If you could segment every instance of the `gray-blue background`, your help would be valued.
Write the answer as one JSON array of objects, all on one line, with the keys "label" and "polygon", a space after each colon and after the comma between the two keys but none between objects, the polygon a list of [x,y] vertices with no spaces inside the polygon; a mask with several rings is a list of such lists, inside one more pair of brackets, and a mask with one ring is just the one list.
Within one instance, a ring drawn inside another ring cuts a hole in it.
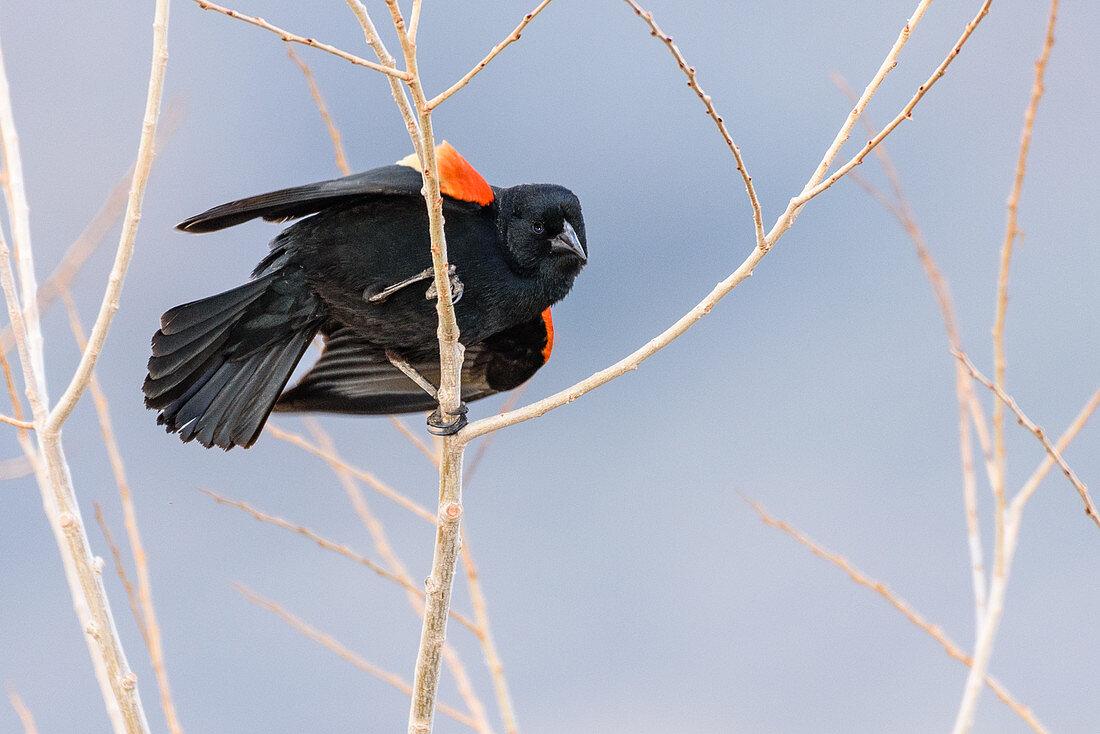
[{"label": "gray-blue background", "polygon": [[[910,244],[893,219],[848,181],[813,202],[755,275],[688,334],[635,372],[567,407],[497,437],[466,496],[466,520],[525,732],[930,732],[950,727],[967,671],[882,601],[759,520],[737,493],[755,498],[883,580],[968,648],[974,627],[960,483],[952,364],[935,304]],[[383,667],[410,676],[420,628],[397,587],[342,559],[199,495],[200,486],[251,501],[369,552],[369,542],[324,464],[267,436],[252,451],[208,452],[163,434],[139,398],[150,335],[165,308],[239,284],[278,228],[258,222],[198,239],[171,230],[181,218],[231,198],[336,175],[330,144],[302,77],[275,36],[178,0],[172,12],[167,96],[187,99],[187,116],[154,165],[132,268],[100,367],[137,498],[176,701],[188,732],[403,732],[407,700],[246,602],[229,585],[238,580],[279,601]],[[750,251],[750,212],[731,157],[665,49],[622,2],[557,0],[495,64],[436,113],[436,129],[497,185],[546,180],[570,186],[584,203],[592,259],[571,296],[555,310],[557,349],[524,396],[530,400],[569,385],[641,345],[689,308]],[[1022,202],[1008,324],[1009,389],[1041,425],[1058,434],[1098,384],[1097,144],[1100,5],[1064,2]],[[862,88],[912,11],[912,0],[748,3],[651,1],[650,7],[688,56],[743,149],[770,223],[815,167],[850,106],[828,80],[835,69]],[[0,31],[21,138],[40,278],[90,219],[135,152],[148,70],[152,3],[66,4],[0,0]],[[997,259],[1020,128],[1048,10],[1043,1],[999,0],[947,75],[889,142],[931,247],[951,281],[968,350],[988,370]],[[1096,732],[1100,538],[1070,486],[1053,473],[1029,506],[992,671],[1055,732]],[[0,484],[0,676],[21,692],[45,733],[106,731],[108,725],[36,488],[30,478]],[[381,76],[304,47],[358,170],[397,160],[411,148]],[[420,45],[428,89],[444,89],[514,27],[530,2],[487,0],[474,3],[425,2]],[[435,501],[433,470],[384,419],[325,418],[343,452],[425,504]],[[979,3],[935,3],[870,110],[873,120],[889,120],[939,61]],[[64,432],[86,520],[98,500],[120,534],[121,514],[89,399]],[[237,9],[365,55],[360,30],[343,4],[250,0]],[[370,497],[418,579],[429,569],[432,530],[374,494]],[[113,604],[155,731],[164,731],[152,675],[117,579],[108,575]],[[51,393],[60,393],[77,358],[60,309],[45,316]],[[112,236],[82,274],[75,293],[90,323],[109,265]],[[1009,422],[1010,481],[1017,488],[1043,455],[1034,439]],[[1066,455],[1086,482],[1100,477],[1100,428],[1089,426]],[[1024,731],[1024,724],[986,690],[976,732]],[[451,629],[488,704],[492,693],[468,631]],[[19,729],[13,710],[0,705],[0,731]],[[382,2],[368,3],[380,28],[388,18]],[[500,402],[475,404],[473,415],[488,415]],[[440,716],[439,732],[464,730]],[[2,456],[19,453],[10,435]],[[95,552],[107,550],[93,526]]]}]

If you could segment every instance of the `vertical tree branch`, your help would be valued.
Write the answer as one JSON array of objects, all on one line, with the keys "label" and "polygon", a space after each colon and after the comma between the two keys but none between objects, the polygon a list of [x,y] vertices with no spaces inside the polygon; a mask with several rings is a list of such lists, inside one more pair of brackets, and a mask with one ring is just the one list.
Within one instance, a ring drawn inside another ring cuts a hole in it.
[{"label": "vertical tree branch", "polygon": [[169,0],[157,0],[153,27],[154,47],[144,116],[135,167],[118,247],[100,309],[77,368],[68,387],[52,411],[45,427],[47,432],[58,432],[86,388],[118,306],[124,279],[132,256],[144,193],[155,152],[155,135],[163,94],[164,75],[168,57],[167,46]]},{"label": "vertical tree branch", "polygon": [[[149,652],[167,725],[171,734],[183,734],[169,683],[160,628],[153,603],[151,581],[144,544],[141,539],[136,510],[110,415],[107,399],[93,370],[89,385],[112,471],[116,481],[124,517],[124,525],[137,576],[137,599],[141,615],[135,613]],[[62,290],[61,295],[67,310],[73,335],[80,349],[86,349],[86,339],[76,306],[67,290]],[[98,519],[101,515],[96,506]],[[129,584],[124,577],[124,585]]]},{"label": "vertical tree branch", "polygon": [[[1024,503],[1014,504],[1010,512],[1006,506],[1003,433],[1003,408],[999,399],[993,412],[996,482],[994,488],[996,533],[994,547],[994,569],[988,596],[985,617],[978,626],[973,665],[967,678],[952,734],[967,734],[971,729],[982,686],[981,682],[991,657],[1001,616]],[[1016,212],[1037,105],[1043,93],[1043,80],[1050,51],[1053,45],[1059,0],[1051,0],[1043,48],[1035,65],[1035,73],[1031,96],[1026,110],[1013,188],[1008,207],[1008,225],[1002,253],[997,300],[997,313],[993,330],[996,373],[993,388],[1003,395],[1003,327],[1011,249],[1016,233]],[[1086,507],[1091,505],[1085,493]],[[1050,452],[1052,457],[1057,455],[1057,450]]]}]

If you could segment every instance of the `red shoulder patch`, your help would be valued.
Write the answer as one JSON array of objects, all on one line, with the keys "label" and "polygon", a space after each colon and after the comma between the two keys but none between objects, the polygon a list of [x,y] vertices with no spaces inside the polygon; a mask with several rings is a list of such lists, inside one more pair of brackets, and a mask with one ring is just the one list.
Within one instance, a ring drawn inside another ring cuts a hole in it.
[{"label": "red shoulder patch", "polygon": [[542,318],[546,332],[546,341],[541,352],[543,359],[543,365],[547,362],[551,354],[554,341],[554,331],[550,308],[546,308],[542,313]]},{"label": "red shoulder patch", "polygon": [[[475,203],[484,206],[491,204],[495,198],[491,187],[484,179],[457,151],[450,143],[444,140],[435,149],[437,166],[439,174],[441,193],[455,199]],[[398,164],[408,166],[420,171],[419,162],[415,153],[402,159]]]}]

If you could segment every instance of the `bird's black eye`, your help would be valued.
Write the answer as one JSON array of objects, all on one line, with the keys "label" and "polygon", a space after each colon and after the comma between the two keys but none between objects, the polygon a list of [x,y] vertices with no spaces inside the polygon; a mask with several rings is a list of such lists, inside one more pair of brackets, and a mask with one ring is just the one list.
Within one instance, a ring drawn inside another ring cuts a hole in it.
[{"label": "bird's black eye", "polygon": [[542,222],[534,222],[531,228],[533,232],[537,235],[541,235],[544,231],[544,226]]}]

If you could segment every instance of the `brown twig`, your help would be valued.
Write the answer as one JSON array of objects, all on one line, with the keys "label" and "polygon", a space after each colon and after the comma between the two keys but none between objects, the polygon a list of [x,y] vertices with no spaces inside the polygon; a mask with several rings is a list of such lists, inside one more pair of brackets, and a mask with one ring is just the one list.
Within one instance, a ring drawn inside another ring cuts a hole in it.
[{"label": "brown twig", "polygon": [[719,132],[735,159],[737,171],[742,177],[751,205],[757,247],[766,251],[772,245],[766,239],[763,227],[762,212],[758,197],[740,150],[728,130],[723,117],[718,114],[711,97],[698,85],[695,66],[689,65],[670,35],[664,33],[654,20],[651,12],[645,10],[634,0],[624,0],[649,27],[653,36],[661,40],[666,46],[687,78],[689,86],[704,104],[708,115],[717,125]]},{"label": "brown twig", "polygon": [[[755,268],[767,253],[792,226],[803,206],[827,186],[819,184],[820,176],[815,172],[799,195],[793,198],[765,237],[765,247],[757,246],[728,277],[716,285],[704,299],[659,335],[618,362],[551,396],[503,414],[478,420],[467,426],[458,436],[461,440],[468,441],[496,430],[539,417],[637,368],[647,359],[673,342],[704,316],[723,298],[752,274]],[[861,99],[870,99],[908,38],[908,33],[903,32]],[[937,80],[972,33],[974,28],[987,11],[988,0],[974,21],[969,24],[933,77]],[[910,112],[928,90],[925,85],[905,108]],[[878,135],[867,151],[871,150],[895,128],[896,124]],[[854,121],[850,115],[837,137],[844,138]],[[833,183],[852,167],[847,167],[830,178]],[[922,0],[917,9],[925,7],[929,0]],[[833,160],[828,153],[823,161]]]},{"label": "brown twig", "polygon": [[206,0],[194,0],[200,8],[214,11],[274,33],[280,37],[284,42],[297,43],[324,51],[357,65],[368,68],[398,79],[408,79],[408,73],[388,65],[375,63],[313,38],[300,36],[273,25],[262,18],[247,15]]},{"label": "brown twig", "polygon": [[420,437],[413,433],[403,421],[397,415],[389,415],[388,417],[397,430],[419,451],[426,456],[433,465],[438,470],[440,459],[439,453],[425,444]]},{"label": "brown twig", "polygon": [[[135,507],[121,452],[111,420],[108,401],[94,371],[90,376],[89,386],[108,457],[119,493],[124,519],[124,525],[138,580],[137,593],[140,615],[134,603],[134,589],[125,576],[121,559],[108,531],[100,510],[96,504],[96,516],[112,550],[118,572],[122,579],[135,617],[149,652],[167,725],[171,734],[183,734],[183,729],[177,713],[168,678],[161,633],[152,597],[152,587],[145,548],[141,536]],[[66,307],[73,335],[80,349],[86,349],[86,339],[77,308],[68,291],[63,289],[59,292]]]},{"label": "brown twig", "polygon": [[[397,584],[406,590],[423,598],[424,592],[408,581],[355,551],[345,544],[334,542],[318,534],[307,527],[264,512],[244,502],[230,499],[209,490],[200,488],[199,491],[220,504],[240,509],[260,521],[295,533],[307,538],[326,550],[335,552],[367,568],[382,577]],[[452,610],[450,616],[477,635],[477,626],[468,617]]]},{"label": "brown twig", "polygon": [[[552,0],[543,0],[531,11],[527,13],[513,31],[503,40],[494,46],[484,58],[461,78],[446,90],[426,102],[427,109],[432,110],[465,86],[508,46],[520,39],[522,33],[526,27]],[[409,25],[409,37],[415,40],[417,20],[419,12],[419,0],[416,0],[413,9],[413,15]]]},{"label": "brown twig", "polygon": [[956,350],[952,352],[965,366],[970,375],[988,388],[1016,415],[1018,422],[1038,439],[1049,456],[1059,467],[1078,493],[1084,503],[1086,515],[1100,528],[1100,517],[1085,485],[1062,457],[1057,447],[1050,443],[1044,430],[1036,424],[1023,412],[1014,399],[981,373],[966,354]]},{"label": "brown twig", "polygon": [[[129,168],[111,189],[106,199],[92,219],[76,239],[69,246],[52,272],[39,287],[37,293],[38,309],[43,312],[64,290],[69,290],[76,277],[88,259],[99,247],[110,230],[124,213],[135,165],[131,164]],[[160,150],[175,131],[183,117],[185,105],[180,100],[169,100],[157,130],[155,148]],[[0,332],[0,350],[6,353],[14,346],[14,336],[10,327],[4,327]]]},{"label": "brown twig", "polygon": [[[405,695],[412,695],[412,687],[406,680],[369,662],[343,645],[330,635],[318,630],[294,615],[277,603],[263,597],[241,584],[235,583],[234,588],[250,602],[275,614],[297,631],[330,650],[346,661],[363,671],[400,691]],[[441,713],[471,728],[477,729],[476,724],[470,716],[446,704],[440,703],[438,708]]]},{"label": "brown twig", "polygon": [[34,423],[29,421],[21,420],[0,414],[0,422],[7,424],[12,425],[21,429],[30,430],[34,429]]},{"label": "brown twig", "polygon": [[264,428],[274,437],[297,446],[321,459],[330,465],[347,471],[366,483],[379,493],[430,523],[435,524],[435,518],[433,514],[421,505],[401,494],[369,472],[349,464],[334,454],[325,451],[320,447],[297,434],[290,432],[269,423]]},{"label": "brown twig", "polygon": [[[378,554],[393,573],[407,581],[409,588],[413,586],[412,577],[390,542],[382,524],[371,511],[352,473],[334,464],[332,468],[354,508],[367,530]],[[448,644],[444,650],[444,659],[452,673],[458,689],[471,713],[479,732],[491,732],[484,706],[474,690],[465,666],[457,652]],[[307,418],[304,422],[320,448],[334,456],[338,456],[335,445],[330,436],[315,419]],[[424,598],[422,594],[407,590],[406,597],[417,618],[422,620],[424,612]],[[480,641],[483,637],[482,630],[478,629],[474,632]]]},{"label": "brown twig", "polygon": [[[958,431],[963,480],[963,493],[975,610],[976,623],[980,624],[984,616],[987,585],[977,503],[977,482],[975,472],[971,420],[977,425],[979,437],[988,434],[984,412],[973,394],[973,386],[961,364],[954,362],[955,382],[958,407]],[[900,176],[883,143],[874,151],[888,179],[893,195],[893,200],[853,170],[849,176],[895,217],[914,244],[920,262],[934,293],[951,347],[961,350],[962,345],[953,302],[947,282],[930,252],[901,182]],[[834,82],[854,105],[856,94],[841,75],[833,74]],[[859,121],[872,138],[878,132],[865,113]],[[986,464],[991,484],[996,480],[991,456]]]},{"label": "brown twig", "polygon": [[149,646],[149,637],[138,601],[137,593],[127,571],[118,545],[115,540],[103,514],[101,505],[97,502],[93,502],[94,515],[110,551],[115,564],[116,574],[123,585],[132,614],[144,641],[147,647]]},{"label": "brown twig", "polygon": [[493,635],[485,597],[476,565],[469,547],[468,538],[464,532],[462,539],[461,550],[475,621],[480,629],[479,639],[496,693],[500,714],[505,727],[506,734],[518,734],[519,730],[515,708],[504,671],[504,667]]},{"label": "brown twig", "polygon": [[[961,35],[945,58],[928,79],[922,84],[897,116],[892,120],[853,157],[823,181],[818,177],[816,182],[791,202],[797,208],[829,188],[855,167],[899,125],[906,119],[911,119],[913,109],[939,79],[944,76],[948,67],[961,51],[964,45],[988,13],[992,0],[985,0],[974,17],[965,27]],[[825,168],[833,161],[829,159]]]},{"label": "brown twig", "polygon": [[318,86],[311,68],[294,50],[290,42],[286,42],[285,45],[288,56],[298,67],[305,78],[312,97],[325,125],[333,145],[336,165],[343,175],[350,175],[352,171],[347,160],[340,132],[333,120]]},{"label": "brown twig", "polygon": [[[969,667],[973,664],[972,659],[936,625],[931,623],[892,591],[883,583],[872,578],[857,568],[845,558],[828,550],[791,525],[770,515],[759,503],[742,497],[757,513],[766,525],[779,529],[810,550],[815,555],[835,565],[845,571],[854,582],[877,593],[905,616],[908,621],[929,635],[943,647],[949,656]],[[1037,719],[1030,708],[1020,703],[992,676],[984,675],[983,680],[995,694],[1037,732],[1046,733],[1046,729]]]},{"label": "brown twig", "polygon": [[37,730],[33,716],[29,709],[12,684],[8,683],[8,689],[9,699],[20,720],[23,727],[24,734],[37,734]]}]

